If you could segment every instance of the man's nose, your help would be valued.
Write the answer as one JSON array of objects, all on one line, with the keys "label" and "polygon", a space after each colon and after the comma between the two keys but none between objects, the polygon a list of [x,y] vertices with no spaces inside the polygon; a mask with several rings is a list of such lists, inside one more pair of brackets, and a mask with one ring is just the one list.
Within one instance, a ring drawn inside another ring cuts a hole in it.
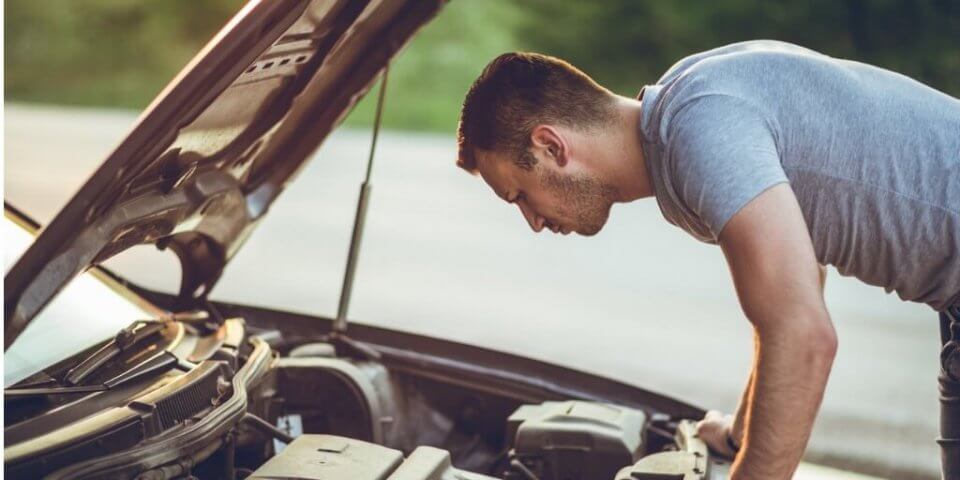
[{"label": "man's nose", "polygon": [[538,233],[544,228],[545,219],[535,214],[526,204],[526,202],[521,201],[516,203],[520,209],[522,214],[530,226],[532,230]]}]

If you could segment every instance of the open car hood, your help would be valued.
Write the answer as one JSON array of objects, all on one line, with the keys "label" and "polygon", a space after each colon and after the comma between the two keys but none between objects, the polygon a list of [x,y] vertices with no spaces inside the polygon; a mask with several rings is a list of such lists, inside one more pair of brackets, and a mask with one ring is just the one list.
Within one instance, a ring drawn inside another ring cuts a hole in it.
[{"label": "open car hood", "polygon": [[217,34],[144,111],[129,134],[48,225],[5,277],[5,350],[58,291],[76,275],[134,245],[151,243],[174,251],[180,259],[183,274],[178,300],[186,306],[204,300],[230,259],[272,203],[313,152],[356,103],[399,49],[439,10],[446,0],[252,0]]}]

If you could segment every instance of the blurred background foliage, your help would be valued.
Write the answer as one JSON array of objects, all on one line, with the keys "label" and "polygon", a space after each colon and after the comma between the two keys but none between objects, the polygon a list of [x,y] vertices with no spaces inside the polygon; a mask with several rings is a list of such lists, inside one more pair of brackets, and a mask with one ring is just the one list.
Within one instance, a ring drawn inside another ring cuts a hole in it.
[{"label": "blurred background foliage", "polygon": [[[565,58],[619,94],[633,95],[682,56],[731,42],[759,38],[787,40],[833,55],[868,62],[900,72],[956,96],[960,96],[960,0],[671,0],[452,0],[433,23],[429,23],[394,62],[384,121],[387,127],[453,133],[463,95],[488,60],[500,53],[512,50],[534,50]],[[11,101],[142,109],[243,3],[239,0],[6,0],[5,5],[5,97]],[[366,125],[372,120],[372,94],[357,107],[347,124]]]}]

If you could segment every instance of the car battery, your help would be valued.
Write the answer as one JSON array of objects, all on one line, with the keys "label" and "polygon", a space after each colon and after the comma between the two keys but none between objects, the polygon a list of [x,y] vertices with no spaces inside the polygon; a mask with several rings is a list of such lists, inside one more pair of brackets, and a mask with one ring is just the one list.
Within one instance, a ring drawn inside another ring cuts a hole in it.
[{"label": "car battery", "polygon": [[592,480],[613,478],[620,469],[636,462],[644,453],[644,435],[647,417],[643,411],[609,404],[580,401],[564,401],[522,406],[508,418],[508,443],[512,445],[508,479],[527,479],[532,475],[541,480]]}]

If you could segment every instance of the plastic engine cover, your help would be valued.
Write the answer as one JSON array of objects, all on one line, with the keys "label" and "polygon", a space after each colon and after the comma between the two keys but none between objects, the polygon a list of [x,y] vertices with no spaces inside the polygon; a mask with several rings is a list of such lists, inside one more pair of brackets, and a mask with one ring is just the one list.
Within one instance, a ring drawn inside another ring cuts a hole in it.
[{"label": "plastic engine cover", "polygon": [[512,456],[541,480],[587,480],[610,479],[622,468],[636,462],[644,453],[643,440],[647,416],[642,411],[614,405],[580,401],[565,401],[522,406],[508,419],[508,434],[513,446]]},{"label": "plastic engine cover", "polygon": [[267,462],[249,476],[250,480],[424,480],[497,480],[490,477],[461,471],[452,467],[449,453],[444,450],[428,447],[418,447],[405,461],[400,451],[364,441],[329,435],[306,434],[297,438],[280,453]]},{"label": "plastic engine cover", "polygon": [[728,463],[720,461],[711,461],[707,445],[700,439],[696,437],[696,422],[685,420],[678,424],[675,440],[678,450],[656,453],[645,457],[632,466],[623,469],[616,475],[616,480],[701,480],[726,479],[728,475]]}]

